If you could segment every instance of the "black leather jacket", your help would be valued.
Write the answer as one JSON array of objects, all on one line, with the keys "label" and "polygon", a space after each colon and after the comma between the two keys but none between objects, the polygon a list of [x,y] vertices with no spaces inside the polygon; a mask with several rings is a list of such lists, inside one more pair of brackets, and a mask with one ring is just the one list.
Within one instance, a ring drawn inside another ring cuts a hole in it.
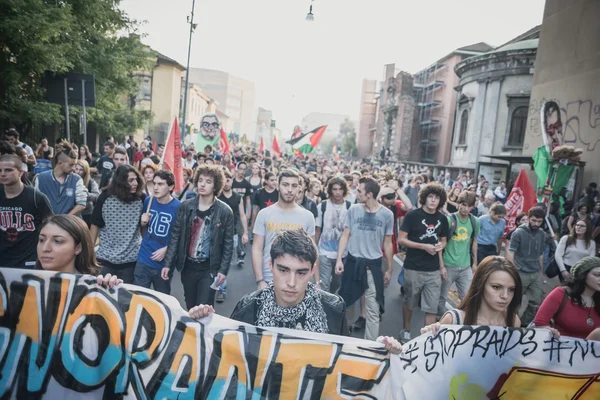
[{"label": "black leather jacket", "polygon": [[[350,336],[350,334],[345,314],[346,308],[345,302],[340,296],[323,291],[320,291],[322,305],[327,317],[328,329],[330,334],[346,336]],[[250,324],[256,325],[258,310],[258,299],[262,290],[258,290],[246,295],[239,301],[231,315],[231,319]]]},{"label": "black leather jacket", "polygon": [[[225,203],[215,198],[214,208],[212,212],[211,219],[210,236],[211,240],[210,251],[210,270],[213,275],[221,273],[227,276],[233,253],[234,216],[230,207]],[[178,209],[175,223],[172,230],[165,259],[164,266],[171,269],[175,266],[180,271],[183,269],[190,245],[191,235],[191,223],[195,217],[196,210],[198,209],[199,197],[195,196],[194,198],[184,201]]]}]

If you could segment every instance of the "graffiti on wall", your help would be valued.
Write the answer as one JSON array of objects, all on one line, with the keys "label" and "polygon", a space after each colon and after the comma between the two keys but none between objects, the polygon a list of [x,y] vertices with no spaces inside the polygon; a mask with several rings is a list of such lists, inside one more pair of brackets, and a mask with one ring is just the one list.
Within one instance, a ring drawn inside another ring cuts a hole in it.
[{"label": "graffiti on wall", "polygon": [[290,335],[287,331],[265,330],[217,316],[201,321],[190,319],[174,298],[130,285],[125,285],[109,290],[98,287],[94,278],[67,274],[53,274],[43,271],[0,269],[0,397],[35,398],[42,396],[57,399],[71,392],[89,393],[92,398],[177,399],[257,399],[270,397],[319,399],[324,397],[333,399],[361,393],[370,398],[386,398],[388,393],[390,357],[380,344],[353,339],[346,341],[332,341],[333,336]]},{"label": "graffiti on wall", "polygon": [[98,287],[93,277],[26,270],[0,269],[0,398],[69,398],[77,396],[87,399],[296,399],[400,399],[531,399],[532,387],[538,398],[600,399],[600,343],[569,338],[553,339],[548,329],[520,329],[478,326],[444,326],[436,336],[422,335],[407,343],[402,354],[390,356],[378,343],[349,338],[283,329],[261,329],[216,315],[199,321],[191,319],[172,297],[131,285],[122,285],[109,290]]},{"label": "graffiti on wall", "polygon": [[[542,136],[542,107],[546,104],[550,104],[555,103],[560,110],[560,115],[555,114],[550,116],[550,124],[553,132],[560,132],[563,138],[563,144],[570,145],[581,148],[586,152],[593,152],[600,147],[600,103],[589,100],[578,100],[562,101],[559,99],[543,99],[532,99],[529,108],[529,121],[528,132],[534,137]],[[554,126],[557,120],[561,126]]]}]

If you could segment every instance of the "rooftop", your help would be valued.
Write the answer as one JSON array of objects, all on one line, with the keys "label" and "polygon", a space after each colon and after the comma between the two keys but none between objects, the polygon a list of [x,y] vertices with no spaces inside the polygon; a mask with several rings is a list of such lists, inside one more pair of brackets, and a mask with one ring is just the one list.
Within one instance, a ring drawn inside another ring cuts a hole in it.
[{"label": "rooftop", "polygon": [[502,46],[490,52],[489,54],[496,53],[511,51],[526,50],[533,49],[537,49],[539,41],[539,39],[534,39],[524,40],[516,42],[512,42]]},{"label": "rooftop", "polygon": [[521,41],[532,39],[539,39],[540,35],[541,25],[538,25],[521,34],[505,43],[498,47],[503,47],[509,44],[510,44]]},{"label": "rooftop", "polygon": [[457,51],[465,51],[482,52],[482,53],[490,51],[494,49],[494,47],[484,42],[481,42],[477,43],[462,47],[458,48]]},{"label": "rooftop", "polygon": [[159,61],[162,61],[167,63],[172,64],[181,69],[181,70],[185,70],[185,67],[179,63],[175,60],[159,52],[156,52],[156,55]]}]

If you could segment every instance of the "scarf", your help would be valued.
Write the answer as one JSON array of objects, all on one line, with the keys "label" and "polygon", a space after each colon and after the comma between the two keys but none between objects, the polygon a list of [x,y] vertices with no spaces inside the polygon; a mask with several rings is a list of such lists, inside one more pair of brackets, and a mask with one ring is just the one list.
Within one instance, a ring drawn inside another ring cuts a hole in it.
[{"label": "scarf", "polygon": [[312,283],[308,284],[304,299],[297,305],[286,307],[279,306],[276,301],[273,282],[270,282],[266,288],[260,293],[258,301],[258,313],[256,326],[263,327],[278,327],[302,330],[319,333],[328,333],[328,327],[327,318],[321,302],[321,296]]}]

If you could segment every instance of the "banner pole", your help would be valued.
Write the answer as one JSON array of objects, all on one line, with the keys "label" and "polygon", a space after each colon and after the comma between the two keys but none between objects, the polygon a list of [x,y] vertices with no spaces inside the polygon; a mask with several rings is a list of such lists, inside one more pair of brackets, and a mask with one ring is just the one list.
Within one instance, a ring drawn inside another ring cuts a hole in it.
[{"label": "banner pole", "polygon": [[[168,134],[167,139],[165,142],[165,150],[163,150],[163,154],[162,154],[158,165],[159,169],[163,169],[164,162],[164,158],[166,153],[166,146],[169,142],[169,140],[171,136],[174,120],[176,120],[176,116],[171,122],[169,126]],[[151,193],[148,205],[145,213],[149,213],[151,208],[152,202],[154,198],[154,197],[153,193],[152,195]]]}]

